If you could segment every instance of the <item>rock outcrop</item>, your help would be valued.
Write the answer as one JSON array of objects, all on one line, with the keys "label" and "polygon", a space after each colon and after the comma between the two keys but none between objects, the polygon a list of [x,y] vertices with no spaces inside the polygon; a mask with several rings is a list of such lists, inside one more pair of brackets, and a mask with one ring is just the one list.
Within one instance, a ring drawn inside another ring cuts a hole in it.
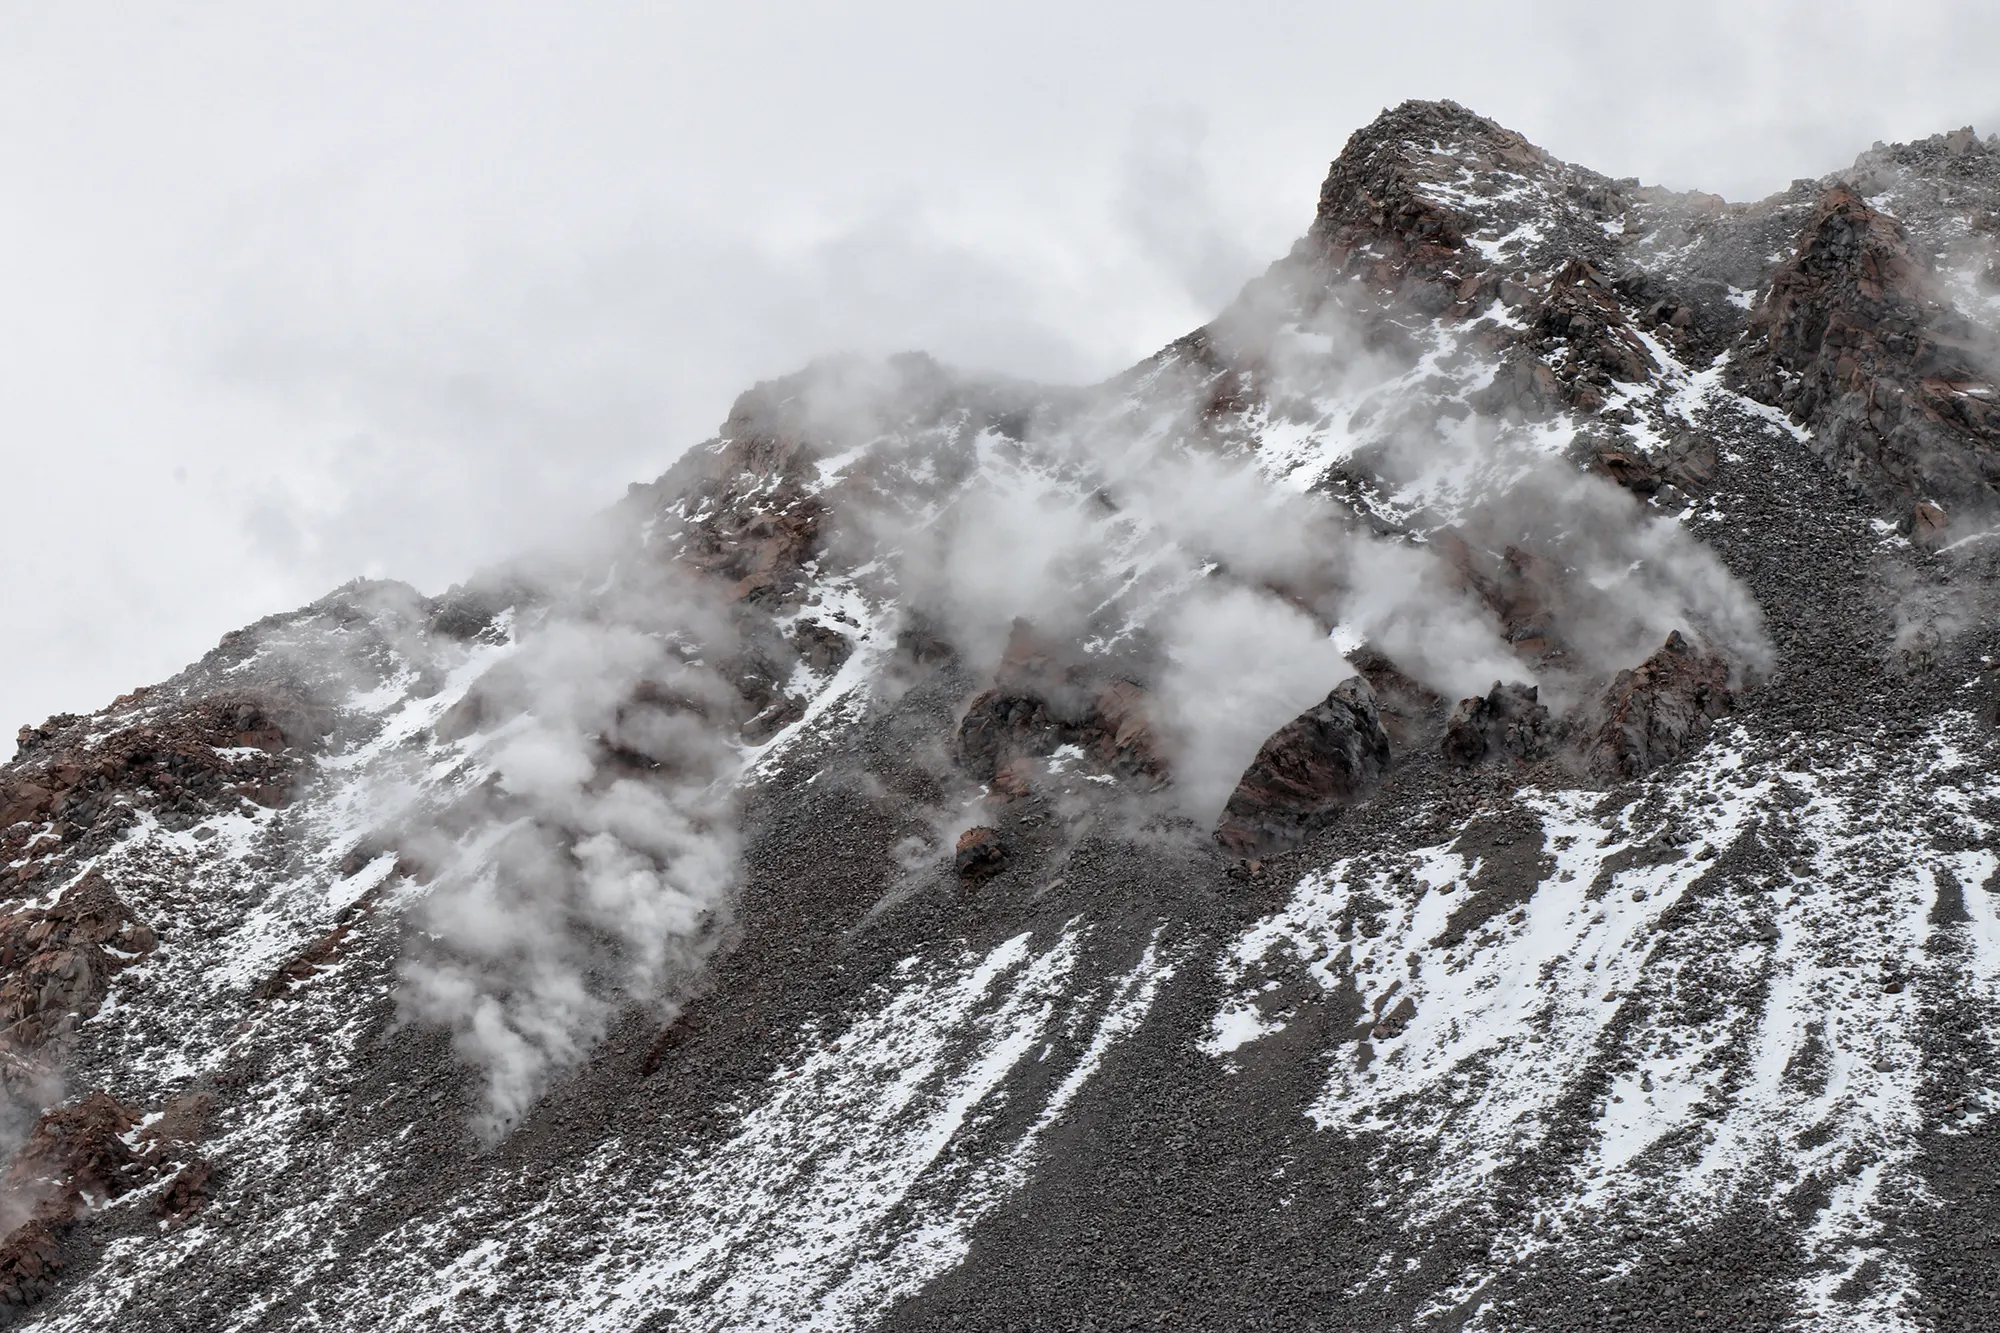
[{"label": "rock outcrop", "polygon": [[1433,745],[1447,719],[1446,699],[1410,676],[1388,656],[1366,645],[1349,655],[1350,663],[1370,687],[1384,732],[1396,752],[1409,752]]},{"label": "rock outcrop", "polygon": [[1773,275],[1768,296],[1754,316],[1736,372],[1748,392],[1782,407],[1811,430],[1830,467],[1915,524],[1923,513],[1919,536],[1935,544],[1961,518],[1983,526],[2000,514],[2000,388],[1994,331],[1973,325],[1944,298],[1928,265],[1913,249],[1904,226],[1843,184],[1825,190],[1791,258]]},{"label": "rock outcrop", "polygon": [[989,783],[1018,759],[1048,756],[1064,746],[1076,745],[1104,772],[1157,780],[1167,771],[1148,722],[1146,693],[1136,682],[1118,677],[1113,667],[1043,640],[1026,622],[1016,622],[992,686],[972,700],[959,726],[957,744],[960,763],[972,776]]},{"label": "rock outcrop", "polygon": [[1363,797],[1389,770],[1392,749],[1379,717],[1373,692],[1362,677],[1354,677],[1338,685],[1324,701],[1282,728],[1264,743],[1229,799],[1214,838],[1233,855],[1256,859],[1295,846]]},{"label": "rock outcrop", "polygon": [[1572,259],[1552,278],[1536,312],[1530,344],[1550,367],[1563,396],[1572,406],[1589,413],[1604,407],[1614,381],[1636,384],[1648,381],[1660,367],[1628,323],[1610,279],[1585,259]]},{"label": "rock outcrop", "polygon": [[0,867],[0,890],[40,880],[53,854],[83,842],[103,844],[145,811],[170,828],[187,827],[203,817],[247,803],[277,808],[292,800],[305,758],[317,751],[336,723],[333,713],[302,689],[273,688],[177,700],[139,691],[114,704],[111,719],[61,715],[19,731],[16,760],[0,778]]},{"label": "rock outcrop", "polygon": [[66,1035],[99,1009],[114,974],[151,952],[158,942],[154,930],[138,920],[95,869],[67,888],[51,907],[24,908],[0,917],[0,1055],[6,1056],[5,1075],[32,1068],[29,1058],[44,1045]]},{"label": "rock outcrop", "polygon": [[1567,609],[1570,572],[1551,559],[1513,544],[1493,554],[1474,546],[1457,530],[1445,529],[1431,535],[1431,544],[1444,556],[1460,587],[1474,595],[1495,615],[1503,638],[1528,662],[1538,662],[1566,648],[1559,628]]},{"label": "rock outcrop", "polygon": [[48,1296],[71,1259],[70,1234],[75,1221],[90,1208],[103,1206],[159,1179],[180,1156],[188,1159],[169,1186],[160,1211],[170,1219],[183,1219],[200,1207],[213,1168],[157,1135],[141,1136],[142,1113],[100,1090],[42,1113],[0,1180],[0,1211],[10,1229],[0,1239],[0,1322],[8,1311],[33,1305]]},{"label": "rock outcrop", "polygon": [[1660,649],[1636,668],[1619,672],[1597,701],[1594,724],[1580,743],[1588,770],[1611,779],[1630,779],[1682,756],[1706,736],[1712,722],[1735,707],[1728,664],[1714,654],[1706,653],[1674,630]]},{"label": "rock outcrop", "polygon": [[1537,686],[1496,681],[1487,695],[1461,701],[1450,716],[1442,744],[1442,754],[1451,763],[1468,766],[1490,761],[1530,762],[1546,757],[1557,744],[1557,729],[1546,706],[1540,704]]}]

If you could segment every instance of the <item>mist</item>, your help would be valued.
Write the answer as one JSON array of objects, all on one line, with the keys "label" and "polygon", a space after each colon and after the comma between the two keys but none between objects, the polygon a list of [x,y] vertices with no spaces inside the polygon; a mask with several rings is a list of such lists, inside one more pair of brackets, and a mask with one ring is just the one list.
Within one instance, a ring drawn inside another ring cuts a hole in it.
[{"label": "mist", "polygon": [[10,310],[0,422],[15,564],[7,602],[18,651],[0,669],[0,716],[16,725],[163,678],[233,628],[359,575],[398,577],[432,591],[591,512],[710,432],[739,388],[830,351],[925,349],[968,367],[1082,384],[1119,370],[1199,322],[1305,229],[1325,165],[1353,129],[1407,96],[1452,97],[1597,170],[1748,199],[1846,164],[1865,145],[1997,120],[1987,61],[2000,19],[1983,6],[1765,6],[1606,14],[1574,4],[1432,7],[1421,28],[1380,7],[1278,5],[1216,25],[1205,11],[1014,7],[1005,14],[887,3],[831,10],[781,5],[698,11],[601,6],[224,6],[104,18],[89,6],[17,5],[0,18],[0,156],[15,187],[0,220]]},{"label": "mist", "polygon": [[[1511,430],[1441,417],[1429,386],[1410,384],[1400,363],[1368,352],[1365,330],[1337,305],[1316,310],[1306,339],[1271,291],[1252,290],[1210,334],[1216,348],[1247,348],[1267,370],[1272,400],[1372,402],[1384,431],[1359,447],[1387,482],[1426,499],[1401,531],[1381,529],[1329,495],[1266,474],[1254,451],[1211,438],[1211,384],[1201,362],[1172,357],[1081,398],[1059,398],[1028,415],[1020,437],[989,429],[950,448],[935,470],[956,479],[930,508],[893,506],[848,516],[865,534],[863,559],[887,558],[907,606],[947,634],[973,679],[991,678],[1021,626],[1076,668],[1142,683],[1172,777],[1168,800],[1195,823],[1211,826],[1262,742],[1354,673],[1341,648],[1366,643],[1447,700],[1483,695],[1497,680],[1541,685],[1561,712],[1581,704],[1615,671],[1639,664],[1677,631],[1719,653],[1747,678],[1770,664],[1761,611],[1747,590],[1680,524],[1552,452],[1542,426]],[[1561,574],[1554,621],[1561,663],[1541,668],[1514,648],[1451,551],[1526,552]],[[936,376],[839,379],[887,397],[863,407],[811,390],[812,375],[784,392],[818,405],[811,430],[833,440],[866,440],[900,417],[930,419]]]},{"label": "mist", "polygon": [[507,579],[517,598],[510,652],[473,685],[446,734],[473,728],[463,747],[478,783],[443,802],[390,768],[376,776],[395,840],[431,882],[409,911],[396,1000],[403,1018],[448,1030],[456,1055],[482,1079],[473,1133],[488,1145],[503,1137],[557,1077],[587,1056],[617,1012],[638,1004],[659,1024],[670,1023],[730,924],[738,855],[732,784],[742,760],[733,736],[740,707],[727,683],[701,661],[733,647],[733,627],[703,590],[668,569],[594,580],[587,591],[554,560],[509,566]]}]

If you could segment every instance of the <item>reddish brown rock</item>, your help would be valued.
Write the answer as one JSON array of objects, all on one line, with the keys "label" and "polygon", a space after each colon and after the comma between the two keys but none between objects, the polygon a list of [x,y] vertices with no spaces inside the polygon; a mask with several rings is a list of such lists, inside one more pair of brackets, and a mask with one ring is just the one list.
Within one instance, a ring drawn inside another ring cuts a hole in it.
[{"label": "reddish brown rock", "polygon": [[814,422],[804,413],[788,410],[794,399],[761,386],[739,397],[719,440],[691,451],[662,482],[683,495],[683,518],[671,540],[674,560],[718,582],[729,601],[781,604],[804,583],[803,568],[819,548],[825,506],[809,489],[816,449]]},{"label": "reddish brown rock", "polygon": [[958,838],[955,850],[955,869],[962,879],[973,881],[989,878],[1004,869],[1008,858],[999,830],[989,827],[976,827],[967,830]]},{"label": "reddish brown rock", "polygon": [[256,987],[252,994],[257,1000],[270,1000],[284,997],[334,964],[348,949],[353,932],[362,921],[373,914],[384,885],[378,884],[350,906],[333,928],[288,960]]},{"label": "reddish brown rock", "polygon": [[1438,202],[1428,180],[1411,159],[1410,145],[1449,135],[1467,160],[1489,167],[1539,175],[1554,161],[1521,136],[1450,102],[1408,102],[1390,111],[1350,138],[1322,185],[1317,213],[1306,244],[1318,247],[1322,262],[1342,276],[1362,278],[1379,290],[1435,314],[1459,305],[1463,288],[1467,305],[1477,297],[1477,283],[1467,286],[1464,271],[1474,256],[1464,245],[1463,220],[1452,209]]},{"label": "reddish brown rock", "polygon": [[1356,676],[1336,687],[1327,699],[1273,734],[1262,746],[1227,803],[1214,837],[1227,851],[1242,857],[1262,857],[1295,846],[1364,796],[1389,768],[1392,753],[1369,685]]},{"label": "reddish brown rock", "polygon": [[16,760],[0,769],[0,864],[28,860],[12,877],[17,883],[33,882],[55,855],[76,844],[100,845],[147,809],[169,827],[185,827],[212,813],[236,808],[246,799],[271,807],[288,804],[307,757],[318,749],[334,727],[336,716],[302,689],[273,685],[159,705],[157,692],[135,691],[93,718],[60,715],[20,733]]},{"label": "reddish brown rock", "polygon": [[156,1180],[167,1161],[159,1148],[135,1149],[125,1137],[142,1122],[140,1113],[99,1089],[74,1103],[45,1110],[0,1180],[0,1197],[9,1206],[12,1230],[0,1239],[0,1304],[29,1306],[48,1296],[66,1264],[67,1236],[76,1218],[88,1208],[114,1200]]},{"label": "reddish brown rock", "polygon": [[1148,722],[1145,690],[1131,681],[1106,676],[1109,669],[1041,640],[1025,622],[1017,622],[991,688],[973,700],[960,724],[958,743],[959,762],[974,776],[987,783],[1022,758],[1047,755],[1066,745],[1080,746],[1100,769],[1128,776],[1158,779],[1166,771]]},{"label": "reddish brown rock", "polygon": [[1659,370],[1650,353],[1626,320],[1611,281],[1586,260],[1576,257],[1554,275],[1537,315],[1530,343],[1549,364],[1565,398],[1579,409],[1592,412],[1603,406],[1614,382],[1645,383]]},{"label": "reddish brown rock", "polygon": [[1909,517],[1926,502],[1926,537],[1941,516],[1991,518],[2000,506],[2000,393],[1992,334],[1967,320],[1945,299],[1927,263],[1914,252],[1901,225],[1843,184],[1827,190],[1799,239],[1795,255],[1773,277],[1768,297],[1753,319],[1735,370],[1743,388],[1809,426],[1830,467]]},{"label": "reddish brown rock", "polygon": [[9,1190],[31,1192],[47,1196],[73,1192],[80,1199],[106,1200],[119,1197],[144,1183],[151,1163],[122,1137],[140,1124],[141,1114],[99,1089],[72,1104],[45,1111],[9,1167],[5,1180]]},{"label": "reddish brown rock", "polygon": [[215,1099],[212,1094],[202,1091],[189,1091],[173,1097],[162,1107],[158,1116],[140,1132],[141,1141],[158,1146],[170,1155],[179,1147],[195,1143],[205,1134],[215,1108]]},{"label": "reddish brown rock", "polygon": [[1713,721],[1735,706],[1727,663],[1717,656],[1704,652],[1675,630],[1660,650],[1634,669],[1619,672],[1597,702],[1595,723],[1588,730],[1582,748],[1586,765],[1600,776],[1616,779],[1632,778],[1681,756],[1705,738]]},{"label": "reddish brown rock", "polygon": [[822,460],[895,429],[921,429],[965,412],[979,394],[925,355],[905,354],[877,362],[854,358],[830,358],[791,376],[758,385],[738,397],[718,439],[690,451],[651,489],[679,499],[664,544],[674,561],[715,581],[730,601],[774,607],[794,602],[807,582],[806,567],[827,550],[829,508],[818,466]]},{"label": "reddish brown rock", "polygon": [[155,1203],[155,1213],[173,1223],[185,1223],[209,1201],[209,1191],[215,1169],[207,1160],[198,1158],[180,1169],[164,1188]]},{"label": "reddish brown rock", "polygon": [[52,907],[19,910],[0,917],[0,1051],[25,1059],[48,1042],[64,1035],[99,1009],[112,975],[156,947],[155,933],[136,918],[95,869],[65,891]]},{"label": "reddish brown rock", "polygon": [[1662,470],[1640,450],[1623,446],[1606,444],[1594,450],[1589,459],[1589,469],[1641,497],[1649,497],[1658,491],[1663,482]]},{"label": "reddish brown rock", "polygon": [[1444,528],[1431,535],[1431,544],[1455,575],[1459,586],[1480,599],[1498,618],[1504,638],[1531,663],[1565,648],[1557,627],[1569,607],[1568,572],[1551,560],[1517,546],[1507,546],[1497,555],[1472,545],[1458,530]]},{"label": "reddish brown rock", "polygon": [[1424,747],[1434,742],[1446,720],[1446,700],[1408,675],[1387,656],[1369,646],[1364,646],[1348,656],[1349,660],[1372,690],[1380,722],[1394,749],[1402,753]]},{"label": "reddish brown rock", "polygon": [[49,1220],[33,1216],[0,1239],[0,1306],[26,1306],[35,1304],[49,1295],[66,1264],[63,1234],[67,1232],[72,1218],[59,1214]]},{"label": "reddish brown rock", "polygon": [[1625,441],[1597,443],[1582,456],[1586,468],[1644,499],[1659,495],[1670,485],[1687,494],[1703,494],[1713,486],[1720,458],[1713,439],[1688,433],[1678,437],[1655,457]]},{"label": "reddish brown rock", "polygon": [[1018,800],[1031,794],[1031,763],[1024,756],[1001,766],[995,773],[989,785],[991,796],[1003,802]]},{"label": "reddish brown rock", "polygon": [[1942,507],[1934,503],[1926,501],[1917,503],[1910,514],[1912,539],[1920,545],[1934,549],[1944,544],[1950,527],[1949,519]]}]

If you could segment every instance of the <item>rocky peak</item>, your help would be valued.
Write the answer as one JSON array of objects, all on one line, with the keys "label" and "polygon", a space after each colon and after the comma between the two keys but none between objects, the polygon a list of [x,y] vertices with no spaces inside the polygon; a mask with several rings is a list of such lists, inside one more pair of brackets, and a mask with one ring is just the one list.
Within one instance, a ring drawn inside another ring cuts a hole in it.
[{"label": "rocky peak", "polygon": [[1389,261],[1434,275],[1448,268],[1460,276],[1476,269],[1554,267],[1564,256],[1604,257],[1614,248],[1637,181],[1615,181],[1560,161],[1520,135],[1453,102],[1408,101],[1352,135],[1323,184],[1309,242],[1317,244],[1336,268],[1349,269],[1362,260]]},{"label": "rocky peak", "polygon": [[1383,113],[1377,120],[1352,135],[1322,185],[1312,233],[1335,250],[1384,233],[1412,247],[1427,244],[1455,250],[1462,240],[1456,217],[1423,194],[1430,157],[1446,140],[1456,147],[1461,135],[1503,130],[1455,103],[1410,101]]},{"label": "rocky peak", "polygon": [[894,429],[917,429],[936,424],[961,405],[965,386],[961,379],[925,353],[905,353],[879,359],[848,355],[823,358],[794,374],[759,383],[738,396],[721,430],[722,440],[772,449],[806,448],[819,453],[832,452]]},{"label": "rocky peak", "polygon": [[1873,194],[1892,186],[1900,175],[1910,172],[1960,179],[1976,179],[2000,164],[2000,133],[1980,137],[1971,125],[1907,143],[1885,144],[1878,142],[1857,156],[1848,178],[1864,193]]},{"label": "rocky peak", "polygon": [[1740,375],[1751,393],[1781,406],[1811,429],[1829,465],[1910,522],[1922,508],[1925,532],[1939,540],[1961,517],[1984,523],[2000,506],[2000,403],[1993,332],[1977,326],[1954,306],[1902,224],[1843,183],[1826,189],[1788,259],[1773,275],[1768,295],[1746,333]]}]

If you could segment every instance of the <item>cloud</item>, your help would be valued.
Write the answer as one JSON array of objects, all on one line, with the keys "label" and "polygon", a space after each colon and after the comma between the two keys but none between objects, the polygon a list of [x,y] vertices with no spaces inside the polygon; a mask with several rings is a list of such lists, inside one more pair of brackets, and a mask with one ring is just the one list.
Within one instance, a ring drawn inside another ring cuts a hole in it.
[{"label": "cloud", "polygon": [[1426,11],[1449,44],[1411,43],[1406,14],[1294,5],[1219,27],[1191,5],[1128,15],[1031,4],[973,18],[935,4],[824,11],[444,4],[422,17],[364,3],[299,11],[240,4],[98,22],[86,11],[34,6],[1,18],[0,110],[15,129],[0,154],[15,188],[0,215],[0,254],[19,319],[0,338],[10,374],[0,392],[12,534],[11,629],[37,651],[12,655],[0,676],[0,717],[25,721],[163,677],[229,629],[365,573],[436,587],[593,509],[707,434],[743,385],[829,351],[926,349],[978,369],[1087,382],[1130,363],[1213,313],[1213,303],[1304,231],[1325,166],[1350,131],[1404,96],[1451,96],[1599,169],[1750,198],[1846,163],[1863,144],[2000,118],[1985,61],[2000,16],[1964,3],[1887,11],[1698,6],[1695,20],[1553,2],[1527,11],[1464,4]]},{"label": "cloud", "polygon": [[730,690],[698,657],[730,649],[729,626],[692,587],[664,574],[602,591],[557,588],[541,611],[523,607],[513,653],[473,690],[489,729],[468,743],[487,780],[448,809],[407,808],[397,817],[414,852],[434,870],[430,890],[414,907],[396,1000],[404,1016],[450,1030],[457,1055],[480,1072],[485,1094],[474,1132],[491,1143],[515,1124],[553,1080],[585,1056],[618,1010],[638,1003],[667,1023],[729,924],[738,853],[731,784],[739,764]]},{"label": "cloud", "polygon": [[1158,717],[1171,740],[1176,802],[1204,827],[1213,824],[1261,745],[1275,731],[1324,699],[1334,686],[1354,673],[1323,627],[1306,614],[1271,596],[1245,588],[1201,585],[1172,610],[1163,629],[1167,660],[1156,695]]}]

